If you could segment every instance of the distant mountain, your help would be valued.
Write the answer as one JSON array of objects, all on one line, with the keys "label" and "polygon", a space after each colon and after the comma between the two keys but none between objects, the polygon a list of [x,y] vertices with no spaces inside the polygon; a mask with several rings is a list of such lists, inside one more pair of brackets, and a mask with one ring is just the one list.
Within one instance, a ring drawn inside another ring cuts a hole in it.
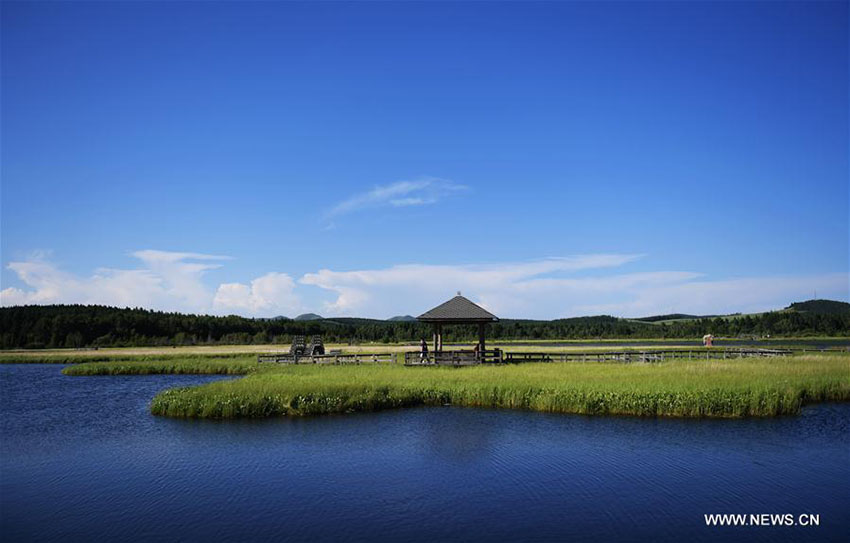
[{"label": "distant mountain", "polygon": [[839,315],[850,314],[850,303],[839,301],[820,299],[822,300],[812,300],[792,303],[786,310],[801,312],[805,312],[817,314],[830,314]]},{"label": "distant mountain", "polygon": [[386,320],[390,321],[400,321],[409,322],[416,321],[416,318],[410,315],[406,315],[402,316],[395,316]]},{"label": "distant mountain", "polygon": [[329,318],[324,318],[323,323],[338,325],[342,325],[355,326],[368,324],[383,323],[383,320],[352,317],[333,317]]},{"label": "distant mountain", "polygon": [[321,320],[324,318],[318,314],[312,313],[306,313],[297,316],[294,320],[299,321]]},{"label": "distant mountain", "polygon": [[[826,300],[811,300],[802,302],[796,302],[787,307],[782,310],[775,310],[779,312],[796,312],[823,315],[850,315],[850,303],[840,301]],[[694,320],[720,317],[729,318],[740,317],[745,316],[739,313],[727,315],[695,315],[674,313],[676,314],[670,314],[630,319],[628,320],[652,323],[657,323],[669,321],[684,320]],[[761,314],[749,314],[750,317]]]}]

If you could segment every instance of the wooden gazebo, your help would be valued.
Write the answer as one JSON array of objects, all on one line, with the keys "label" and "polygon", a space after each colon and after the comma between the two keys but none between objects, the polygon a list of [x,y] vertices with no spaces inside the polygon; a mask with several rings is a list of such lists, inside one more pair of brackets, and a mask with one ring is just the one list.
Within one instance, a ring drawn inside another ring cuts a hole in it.
[{"label": "wooden gazebo", "polygon": [[[459,292],[455,297],[417,317],[418,321],[433,324],[433,360],[438,363],[446,361],[473,359],[479,362],[489,357],[486,351],[486,328],[488,324],[499,320],[496,316],[464,297]],[[478,343],[477,354],[468,356],[473,353],[459,351],[443,353],[442,329],[444,325],[478,325]]]}]

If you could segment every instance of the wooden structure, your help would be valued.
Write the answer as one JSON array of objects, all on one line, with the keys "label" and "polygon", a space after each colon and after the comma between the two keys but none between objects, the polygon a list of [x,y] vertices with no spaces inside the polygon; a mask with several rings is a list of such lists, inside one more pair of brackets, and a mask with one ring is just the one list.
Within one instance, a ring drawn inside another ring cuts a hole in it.
[{"label": "wooden structure", "polygon": [[728,349],[702,349],[694,350],[690,349],[631,351],[593,351],[585,352],[571,351],[558,353],[538,352],[511,352],[505,353],[504,362],[509,363],[538,362],[658,362],[674,360],[709,360],[743,358],[768,358],[791,355],[793,351],[785,349],[726,348]]},{"label": "wooden structure", "polygon": [[[432,365],[469,366],[485,363],[612,363],[659,362],[679,360],[709,360],[747,358],[768,358],[786,356],[802,351],[786,349],[732,348],[716,348],[712,349],[671,349],[618,351],[516,352],[504,352],[498,349],[477,352],[472,350],[463,350],[441,351],[436,357],[430,352],[427,359],[422,360],[420,351],[404,352],[404,365],[409,366],[428,366]],[[398,364],[397,353],[345,353],[335,350],[323,355],[295,355],[287,353],[258,354],[258,363],[309,364],[335,365],[354,364]]]},{"label": "wooden structure", "polygon": [[422,360],[419,352],[405,352],[405,366],[439,365],[466,366],[484,363],[508,363],[512,364],[523,363],[610,363],[659,362],[679,360],[709,360],[747,358],[767,358],[788,356],[794,353],[791,349],[715,348],[713,349],[697,349],[626,351],[600,351],[534,352],[504,352],[499,350],[485,351],[483,356],[473,356],[471,351],[451,351],[443,352],[435,358],[429,356],[429,360]]},{"label": "wooden structure", "polygon": [[[467,365],[480,363],[484,361],[501,361],[501,353],[497,351],[486,351],[486,328],[488,324],[499,320],[496,316],[464,297],[459,292],[456,296],[444,303],[424,313],[416,318],[420,322],[433,324],[433,349],[428,355],[428,359],[421,362],[428,363],[444,363],[454,365]],[[449,325],[473,325],[478,327],[478,343],[472,351],[443,351],[443,327]],[[405,363],[412,364],[421,353],[411,353],[405,355]]]},{"label": "wooden structure", "polygon": [[397,363],[397,358],[396,353],[351,353],[331,352],[327,354],[316,354],[312,355],[308,354],[300,355],[281,353],[260,354],[257,358],[258,363],[301,364],[331,364],[335,365],[352,364],[362,364],[366,363],[377,364],[393,364]]},{"label": "wooden structure", "polygon": [[310,344],[306,344],[305,336],[301,335],[296,335],[293,339],[289,354],[294,357],[299,357],[307,355],[321,355],[325,354],[324,344],[321,335],[316,335],[312,336]]},{"label": "wooden structure", "polygon": [[301,335],[297,335],[293,337],[292,345],[290,347],[289,354],[295,357],[299,356],[303,356],[306,350],[306,343],[305,336]]},{"label": "wooden structure", "polygon": [[429,352],[425,358],[422,357],[422,353],[419,351],[404,353],[404,365],[409,366],[443,365],[456,366],[467,366],[476,365],[484,363],[502,363],[504,354],[500,349],[496,349],[481,351],[477,351],[469,349],[465,350],[458,350],[442,351],[434,353]]}]

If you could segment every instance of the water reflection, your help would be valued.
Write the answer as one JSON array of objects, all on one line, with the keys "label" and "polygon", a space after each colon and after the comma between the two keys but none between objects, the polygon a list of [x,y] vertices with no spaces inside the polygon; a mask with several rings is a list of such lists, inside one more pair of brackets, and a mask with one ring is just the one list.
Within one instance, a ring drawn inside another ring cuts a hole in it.
[{"label": "water reflection", "polygon": [[[484,457],[491,457],[494,441],[498,440],[503,431],[500,426],[493,424],[479,424],[481,413],[475,413],[476,410],[446,407],[433,409],[422,421],[422,441],[423,455],[434,460],[459,464],[477,463]],[[440,416],[440,412],[445,412],[445,416]]]}]

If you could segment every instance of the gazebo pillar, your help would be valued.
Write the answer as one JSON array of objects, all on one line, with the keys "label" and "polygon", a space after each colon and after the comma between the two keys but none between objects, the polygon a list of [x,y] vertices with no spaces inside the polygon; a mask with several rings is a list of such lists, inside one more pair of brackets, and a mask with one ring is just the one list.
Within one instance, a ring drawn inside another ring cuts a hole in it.
[{"label": "gazebo pillar", "polygon": [[479,350],[482,356],[485,350],[485,331],[486,323],[478,323],[479,346]]},{"label": "gazebo pillar", "polygon": [[434,352],[441,352],[443,347],[442,332],[442,324],[438,323],[434,323],[434,332],[433,336],[434,346]]}]

